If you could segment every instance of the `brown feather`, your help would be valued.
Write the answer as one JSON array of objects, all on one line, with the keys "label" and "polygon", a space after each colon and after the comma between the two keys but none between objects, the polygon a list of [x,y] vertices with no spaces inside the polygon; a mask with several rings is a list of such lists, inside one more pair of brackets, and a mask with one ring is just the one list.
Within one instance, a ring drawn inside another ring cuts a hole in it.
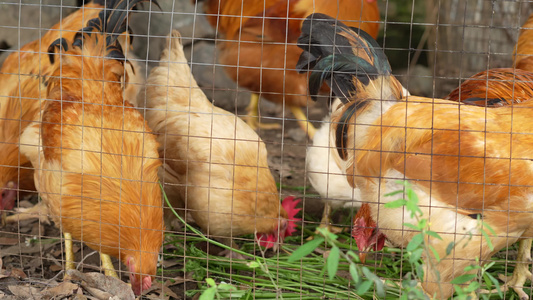
[{"label": "brown feather", "polygon": [[86,21],[97,16],[103,7],[95,3],[90,3],[66,17],[44,34],[40,40],[33,41],[7,57],[0,70],[0,105],[0,150],[3,154],[0,158],[0,188],[4,187],[8,181],[17,182],[21,191],[35,191],[33,180],[33,169],[28,159],[19,153],[19,136],[31,122],[37,119],[41,108],[41,99],[45,98],[46,88],[44,84],[53,69],[49,62],[47,51],[49,45],[61,36],[71,40],[74,36],[77,30],[83,28]]},{"label": "brown feather", "polygon": [[[157,173],[161,163],[157,152],[158,144],[140,113],[123,98],[122,78],[125,73],[123,60],[110,59],[105,56],[118,49],[108,45],[102,34],[94,32],[86,37],[82,47],[73,46],[67,42],[69,50],[58,54],[61,59],[57,59],[48,78],[45,97],[49,100],[45,103],[40,122],[36,122],[25,130],[21,138],[21,152],[27,155],[37,169],[35,176],[36,185],[56,224],[75,238],[84,242],[95,250],[118,258],[131,269],[130,278],[135,279],[134,291],[140,291],[147,277],[156,275],[158,255],[163,239],[163,217],[161,195]],[[39,141],[43,148],[38,148]]]},{"label": "brown feather", "polygon": [[[493,69],[475,74],[464,82],[456,89],[449,94],[445,99],[462,102],[466,100],[474,100],[468,103],[480,106],[500,106],[509,105],[515,103],[520,103],[529,99],[533,96],[533,73],[519,69],[505,68]],[[491,99],[494,104],[490,105]]]},{"label": "brown feather", "polygon": [[513,65],[515,68],[533,72],[533,17],[533,13],[524,24],[523,24],[513,57],[514,59]]},{"label": "brown feather", "polygon": [[212,26],[216,28],[219,33],[223,34],[226,41],[221,42],[220,63],[229,66],[225,68],[228,74],[237,84],[263,96],[267,100],[280,104],[303,107],[308,105],[310,101],[307,90],[307,74],[297,74],[295,67],[302,50],[296,46],[297,39],[301,32],[300,28],[305,17],[314,12],[322,12],[342,20],[352,20],[348,25],[362,28],[367,31],[375,38],[379,28],[379,13],[377,2],[373,2],[354,0],[328,1],[296,0],[254,0],[250,1],[232,0],[209,0],[204,3],[205,11]]}]

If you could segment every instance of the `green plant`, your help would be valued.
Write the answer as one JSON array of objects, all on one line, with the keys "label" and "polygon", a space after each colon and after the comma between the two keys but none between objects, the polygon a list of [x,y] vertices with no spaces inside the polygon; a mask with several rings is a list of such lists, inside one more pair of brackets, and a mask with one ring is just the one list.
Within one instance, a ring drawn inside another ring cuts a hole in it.
[{"label": "green plant", "polygon": [[[171,275],[177,272],[188,274],[199,283],[197,289],[187,289],[185,293],[189,298],[199,294],[208,299],[366,299],[427,299],[419,285],[417,266],[422,264],[421,257],[417,260],[417,249],[426,247],[424,241],[414,248],[412,257],[403,249],[384,247],[377,262],[369,258],[364,266],[360,264],[349,233],[332,234],[323,229],[312,241],[300,246],[300,242],[315,230],[307,225],[300,236],[296,235],[286,239],[286,243],[280,245],[280,251],[266,256],[257,245],[252,236],[239,242],[241,250],[234,251],[249,256],[251,260],[232,260],[208,254],[197,246],[206,241],[226,249],[230,247],[212,240],[182,220],[186,226],[184,231],[166,235],[166,245],[171,246],[165,253],[165,260],[186,257],[184,265],[172,270],[165,268],[162,273]],[[458,277],[454,283],[458,286],[456,299],[466,299],[471,296],[470,291],[479,287],[490,290],[499,286],[494,274],[510,271],[514,268],[495,257],[493,261],[482,267],[475,265],[469,267],[479,269],[478,280],[472,282],[467,286],[461,285],[476,277]],[[501,294],[480,294],[481,299],[502,299]],[[479,220],[481,227],[487,229],[483,236],[489,237],[492,231]],[[406,199],[418,199],[407,191]],[[508,298],[513,299],[514,293],[509,291]],[[415,209],[419,205],[408,204]],[[324,244],[329,251],[324,252]],[[456,245],[451,245],[450,251]]]},{"label": "green plant", "polygon": [[216,284],[212,278],[206,278],[206,282],[210,287],[203,292],[199,298],[199,300],[227,299],[231,297],[239,298],[246,293],[243,291],[239,291],[235,286],[228,284],[224,283]]},{"label": "green plant", "polygon": [[289,262],[293,262],[299,260],[308,255],[324,242],[331,247],[327,256],[326,263],[328,275],[331,281],[337,273],[341,256],[349,263],[349,271],[355,286],[357,294],[365,294],[374,283],[375,285],[376,292],[379,297],[385,297],[385,287],[382,281],[366,267],[356,263],[360,262],[358,257],[355,252],[349,250],[345,253],[341,251],[337,244],[338,236],[330,232],[325,228],[318,228],[321,237],[317,237],[303,245],[291,254],[288,260]]},{"label": "green plant", "polygon": [[[442,240],[441,236],[436,232],[429,230],[429,224],[427,219],[423,217],[423,212],[420,210],[418,197],[407,181],[396,181],[404,186],[404,190],[400,190],[384,195],[389,197],[401,194],[407,196],[405,197],[385,204],[385,207],[391,209],[403,207],[410,213],[410,217],[416,219],[416,224],[404,223],[404,226],[419,232],[411,240],[405,249],[405,254],[415,273],[408,272],[402,283],[402,287],[405,292],[400,299],[425,299],[427,298],[418,287],[416,279],[423,280],[424,276],[424,272],[423,265],[420,260],[425,253],[426,260],[440,283],[440,275],[437,270],[436,266],[443,259],[450,255],[453,249],[464,240],[469,239],[463,245],[464,248],[472,237],[472,234],[462,236],[457,243],[449,243],[446,249],[446,257],[440,258],[435,248],[427,242],[427,238],[433,238]],[[500,289],[499,282],[489,273],[485,271],[495,263],[493,262],[481,268],[478,258],[476,258],[476,264],[468,266],[463,270],[466,272],[477,270],[476,274],[464,274],[454,278],[451,282],[454,286],[457,295],[456,299],[469,299],[473,293],[480,288],[479,280],[482,278],[485,282],[487,286],[495,286],[501,298],[503,295]],[[494,230],[487,224],[482,221],[478,214],[478,228],[486,240],[488,247],[492,250],[494,249],[489,235],[485,228],[495,235]],[[433,254],[434,259],[431,259],[431,254]],[[463,285],[470,282],[468,286]],[[477,277],[478,281],[473,281]],[[489,295],[481,295],[487,297]]]}]

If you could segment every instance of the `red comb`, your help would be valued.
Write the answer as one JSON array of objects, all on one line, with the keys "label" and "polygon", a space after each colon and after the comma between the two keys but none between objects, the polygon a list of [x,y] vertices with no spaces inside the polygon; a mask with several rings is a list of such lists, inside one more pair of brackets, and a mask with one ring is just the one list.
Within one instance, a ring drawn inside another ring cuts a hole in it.
[{"label": "red comb", "polygon": [[295,197],[294,196],[290,196],[285,198],[282,202],[282,206],[285,210],[287,212],[288,218],[288,225],[285,234],[285,236],[291,236],[296,230],[296,224],[294,224],[302,219],[299,218],[295,218],[296,214],[302,209],[300,208],[296,208],[296,205],[300,203],[301,199],[295,199]]},{"label": "red comb", "polygon": [[273,247],[277,241],[277,237],[272,234],[261,234],[257,233],[256,235],[259,245],[268,249]]}]

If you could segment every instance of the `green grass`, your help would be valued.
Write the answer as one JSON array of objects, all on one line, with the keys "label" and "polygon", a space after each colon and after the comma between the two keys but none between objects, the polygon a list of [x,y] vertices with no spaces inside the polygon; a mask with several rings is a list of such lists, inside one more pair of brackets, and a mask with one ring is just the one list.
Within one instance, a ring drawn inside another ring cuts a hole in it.
[{"label": "green grass", "polygon": [[[255,259],[245,260],[230,260],[226,258],[207,254],[195,245],[206,240],[200,237],[196,237],[188,235],[168,235],[168,242],[177,248],[171,252],[166,254],[172,257],[187,257],[184,272],[194,271],[194,278],[199,284],[197,290],[187,290],[188,296],[193,296],[208,289],[209,285],[205,282],[206,278],[211,278],[217,283],[225,282],[236,287],[239,292],[231,292],[233,297],[229,296],[230,292],[221,292],[222,299],[277,299],[333,299],[375,299],[373,287],[365,294],[357,295],[349,274],[349,263],[344,259],[340,259],[337,275],[331,280],[327,276],[325,259],[322,254],[314,252],[300,261],[292,263],[288,262],[289,254],[296,250],[300,244],[284,244],[279,252],[272,256],[272,251],[266,253],[265,259],[254,242],[245,242],[240,245],[242,250],[257,254]],[[394,299],[399,297],[401,280],[406,273],[412,271],[407,259],[402,254],[402,249],[384,247],[379,260],[367,260],[366,265],[371,271],[386,282],[386,299]],[[496,262],[489,272],[495,277],[502,273],[511,274],[515,266],[506,265],[501,259],[492,259]],[[355,245],[351,244],[348,234],[341,234],[339,246],[344,251],[356,249]],[[508,292],[504,299],[517,299],[515,292]],[[501,299],[497,294],[493,294],[489,299]],[[487,289],[486,285],[482,282],[481,288]],[[183,242],[186,238],[186,248],[183,248]],[[275,279],[275,284],[271,281],[270,276]],[[525,289],[526,293],[530,293],[530,289]],[[327,251],[321,246],[320,250]]]},{"label": "green grass", "polygon": [[[326,259],[325,255],[330,248],[325,248],[324,244],[308,255],[295,262],[289,262],[290,255],[303,244],[314,231],[312,226],[306,225],[305,229],[286,239],[280,250],[275,254],[271,249],[265,252],[252,240],[253,236],[238,241],[242,253],[249,255],[250,259],[244,260],[232,259],[208,254],[198,247],[199,243],[208,242],[223,248],[227,247],[202,235],[197,229],[188,225],[183,233],[167,235],[166,244],[173,244],[172,250],[164,253],[166,259],[185,258],[185,266],[179,266],[174,269],[165,269],[165,273],[170,272],[192,272],[193,278],[198,284],[197,289],[187,290],[187,296],[191,297],[199,293],[204,293],[202,299],[381,299],[375,294],[374,285],[369,285],[369,289],[363,293],[358,294],[350,275],[349,263],[341,254],[335,276],[328,276]],[[386,287],[386,299],[398,299],[401,293],[402,279],[412,271],[405,250],[385,247],[377,256],[379,260],[371,260],[372,256],[369,256],[365,265],[370,271],[381,279]],[[507,264],[504,259],[498,259],[496,254],[492,260],[494,264],[487,272],[497,278],[499,274],[513,274],[514,262]],[[357,250],[354,241],[348,233],[338,234],[336,245],[343,253]],[[516,293],[510,291],[505,294],[505,299],[517,299]],[[480,289],[493,289],[486,286],[485,281],[480,281]],[[497,294],[492,294],[485,299],[501,299]],[[513,245],[510,250],[515,250],[517,245]],[[525,293],[530,293],[530,289],[525,288]],[[405,279],[403,285],[409,282]],[[507,248],[499,252],[504,253]]]}]

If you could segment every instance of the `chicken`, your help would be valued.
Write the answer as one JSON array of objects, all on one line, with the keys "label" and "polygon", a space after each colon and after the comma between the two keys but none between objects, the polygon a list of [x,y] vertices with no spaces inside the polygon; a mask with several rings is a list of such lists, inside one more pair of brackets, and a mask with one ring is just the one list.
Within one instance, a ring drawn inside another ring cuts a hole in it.
[{"label": "chicken", "polygon": [[[396,180],[408,180],[419,199],[419,206],[431,230],[439,233],[442,239],[426,238],[442,260],[437,264],[433,255],[424,258],[425,277],[422,286],[428,294],[437,298],[449,298],[453,293],[452,279],[466,273],[463,268],[476,263],[475,257],[485,263],[494,253],[524,237],[532,237],[530,196],[533,191],[529,184],[533,178],[531,155],[533,124],[529,122],[533,101],[527,101],[511,106],[489,108],[467,105],[451,101],[410,96],[402,100],[401,86],[391,73],[387,58],[373,39],[363,31],[358,34],[346,26],[324,15],[314,14],[304,22],[299,42],[310,51],[305,53],[300,68],[304,72],[312,66],[313,72],[310,78],[310,92],[317,91],[322,80],[330,82],[333,93],[345,104],[332,114],[332,133],[335,138],[331,143],[337,149],[350,186],[361,188],[361,196],[368,202],[372,218],[381,232],[396,245],[403,247],[418,233],[402,225],[416,221],[404,208],[386,209],[383,205],[397,198],[384,195],[404,189]],[[488,246],[486,238],[482,237],[479,218],[497,233],[491,237],[493,249]],[[456,244],[450,255],[446,256],[446,249],[450,243]],[[334,36],[337,47],[329,46]]]},{"label": "chicken", "polygon": [[[47,49],[52,42],[61,37],[68,41],[72,41],[77,31],[84,27],[88,20],[95,18],[104,7],[106,0],[95,0],[74,12],[55,25],[38,40],[29,43],[7,57],[0,70],[0,119],[0,150],[3,154],[0,158],[0,185],[3,189],[0,209],[4,210],[3,213],[2,222],[12,223],[21,219],[34,218],[38,213],[42,221],[47,221],[45,208],[41,203],[28,210],[20,210],[22,213],[5,218],[5,210],[11,210],[15,205],[15,200],[17,193],[13,190],[19,190],[21,194],[28,192],[35,191],[33,176],[33,169],[28,159],[19,152],[19,136],[31,122],[38,120],[41,106],[41,100],[45,97],[46,89],[44,82],[54,69],[47,56]],[[133,73],[133,66],[127,66],[128,81],[143,82],[142,72]],[[129,84],[124,92],[130,101],[136,94],[140,87],[138,84]]]},{"label": "chicken", "polygon": [[[185,208],[204,232],[237,249],[231,238],[236,236],[255,233],[260,245],[267,247],[277,247],[278,243],[295,231],[296,215],[300,209],[294,208],[299,201],[289,196],[280,204],[276,184],[267,164],[267,153],[265,145],[255,131],[235,115],[213,105],[198,86],[187,63],[178,32],[174,30],[168,40],[168,45],[162,53],[159,65],[152,70],[147,81],[146,117],[149,125],[158,135],[158,140],[161,145],[159,151],[164,161],[164,168],[160,176],[172,206],[178,209]],[[226,254],[233,257],[239,257],[235,252],[227,250]],[[165,219],[171,219],[171,212]]]},{"label": "chicken", "polygon": [[[517,69],[502,68],[500,69],[492,69],[475,74],[465,81],[457,88],[444,98],[446,99],[461,102],[467,104],[485,107],[496,107],[509,105],[526,101],[533,97],[533,74],[529,72]],[[375,221],[370,216],[370,209],[367,203],[362,203],[360,209],[354,218],[353,232],[353,236],[360,251],[360,257],[363,263],[369,250],[380,251],[383,247],[384,240],[376,239],[376,235],[385,240],[385,236],[376,227]],[[510,286],[514,282],[512,278],[501,278],[511,283]],[[527,253],[527,250],[522,250],[523,253]]]},{"label": "chicken", "polygon": [[513,61],[513,65],[515,68],[533,72],[533,14],[531,14],[526,22],[523,24],[514,53]]},{"label": "chicken", "polygon": [[85,28],[76,35],[73,42],[61,38],[53,42],[49,48],[52,71],[46,80],[46,101],[39,121],[32,123],[21,136],[21,153],[28,157],[35,168],[35,184],[55,223],[65,234],[66,269],[73,269],[72,237],[82,241],[92,248],[100,252],[103,266],[108,274],[116,277],[109,255],[120,259],[128,268],[133,291],[137,294],[151,286],[152,278],[156,273],[158,255],[163,239],[163,212],[157,171],[161,164],[157,150],[159,145],[140,113],[123,97],[122,78],[125,73],[125,59],[116,34],[127,31],[125,22],[128,10],[143,0],[107,0],[113,10],[106,13],[102,11],[97,18],[90,20]]},{"label": "chicken", "polygon": [[240,86],[248,89],[253,93],[248,108],[247,123],[254,128],[278,128],[277,124],[260,124],[258,118],[259,96],[273,102],[287,106],[299,122],[301,128],[312,138],[315,130],[312,124],[308,123],[306,115],[301,108],[307,107],[309,100],[307,89],[307,76],[296,72],[294,67],[302,51],[295,44],[300,33],[300,29],[303,18],[314,12],[321,12],[347,21],[350,26],[360,27],[377,37],[380,17],[376,0],[341,0],[337,1],[321,0],[254,0],[250,1],[234,0],[204,0],[204,9],[212,26],[224,36],[224,40],[219,42],[219,61],[224,65],[229,76]]},{"label": "chicken", "polygon": [[331,226],[330,217],[332,210],[341,208],[344,206],[359,208],[361,199],[359,189],[353,189],[348,183],[345,175],[339,167],[333,150],[329,146],[329,141],[330,135],[329,126],[330,118],[328,114],[323,120],[323,124],[316,132],[313,140],[313,144],[307,148],[306,163],[307,174],[309,181],[313,187],[319,194],[324,204],[324,209],[322,219],[319,228],[327,227],[329,231],[337,233],[343,229],[337,227]]},{"label": "chicken", "polygon": [[[359,188],[353,188],[348,184],[345,174],[339,167],[339,158],[334,148],[330,148],[330,124],[331,126],[330,114],[323,119],[323,124],[317,131],[313,140],[313,144],[307,148],[306,163],[307,174],[309,181],[315,190],[319,193],[324,204],[324,210],[319,228],[327,227],[330,232],[340,232],[341,229],[330,225],[330,215],[333,209],[338,209],[342,207],[357,208],[361,206],[361,197]],[[331,106],[331,111],[335,111],[342,103],[339,99],[336,99]],[[406,89],[402,87],[402,97],[406,97],[409,93]]]},{"label": "chicken", "polygon": [[354,219],[354,225],[352,229],[352,235],[355,240],[359,250],[359,258],[362,263],[366,262],[366,257],[370,250],[378,251],[382,250],[385,245],[386,240],[386,236],[381,232],[372,218],[369,203],[362,203]]},{"label": "chicken", "polygon": [[492,69],[475,74],[465,81],[456,89],[449,94],[445,99],[462,102],[468,104],[492,107],[510,105],[514,103],[519,103],[529,100],[533,95],[533,73],[519,69],[505,68]]}]

